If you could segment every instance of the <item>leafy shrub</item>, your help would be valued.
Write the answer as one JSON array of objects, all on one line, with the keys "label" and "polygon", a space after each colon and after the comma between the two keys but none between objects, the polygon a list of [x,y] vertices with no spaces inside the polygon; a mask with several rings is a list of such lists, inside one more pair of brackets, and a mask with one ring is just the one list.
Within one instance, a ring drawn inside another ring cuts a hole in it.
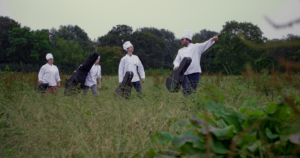
[{"label": "leafy shrub", "polygon": [[17,79],[15,72],[10,72],[8,66],[6,66],[6,68],[4,72],[1,72],[0,83],[0,91],[4,96],[4,97],[9,99],[13,99],[15,94],[13,93],[17,91],[17,89],[18,83],[16,79]]},{"label": "leafy shrub", "polygon": [[210,101],[205,102],[205,108],[211,112],[213,117],[211,118],[202,114],[190,117],[186,132],[182,135],[177,135],[173,136],[168,132],[156,132],[151,137],[152,141],[160,143],[164,143],[171,142],[173,147],[175,147],[175,151],[167,150],[159,150],[159,151],[152,149],[147,153],[149,157],[170,156],[178,157],[185,156],[223,157],[254,157],[258,156],[265,157],[274,157],[280,155],[299,155],[300,140],[299,123],[299,116],[295,115],[289,103],[284,100],[277,104],[272,102],[268,103],[268,105],[261,108],[256,104],[254,98],[250,98],[241,106],[240,110],[236,110],[221,103]]}]

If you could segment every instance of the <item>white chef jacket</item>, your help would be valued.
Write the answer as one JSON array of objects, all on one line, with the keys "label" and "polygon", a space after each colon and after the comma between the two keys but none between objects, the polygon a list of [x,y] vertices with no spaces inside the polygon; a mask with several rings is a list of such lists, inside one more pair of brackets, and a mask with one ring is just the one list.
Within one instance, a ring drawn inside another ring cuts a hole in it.
[{"label": "white chef jacket", "polygon": [[99,65],[96,66],[95,63],[90,70],[90,71],[86,79],[85,84],[86,86],[90,87],[96,84],[97,86],[97,80],[95,80],[101,78],[101,66]]},{"label": "white chef jacket", "polygon": [[40,70],[38,76],[38,81],[42,81],[44,83],[48,83],[50,87],[51,86],[56,86],[57,84],[57,82],[61,81],[59,74],[59,72],[58,68],[54,65],[49,65],[48,63],[44,65],[43,65]]},{"label": "white chef jacket", "polygon": [[204,52],[216,42],[214,41],[210,41],[213,39],[209,39],[209,40],[203,43],[197,43],[195,44],[191,43],[187,46],[189,47],[184,47],[179,50],[177,55],[173,63],[175,68],[176,67],[179,66],[184,57],[189,57],[193,60],[192,61],[190,65],[184,74],[185,75],[187,75],[195,73],[201,73],[202,71],[201,72],[200,62],[202,53]]},{"label": "white chef jacket", "polygon": [[131,56],[127,54],[121,59],[119,66],[119,72],[118,70],[119,78],[119,82],[122,82],[126,72],[128,71],[132,71],[133,73],[133,77],[131,82],[136,82],[140,80],[137,73],[137,68],[138,66],[138,71],[141,77],[141,78],[145,78],[145,75],[144,68],[138,56],[132,54]]}]

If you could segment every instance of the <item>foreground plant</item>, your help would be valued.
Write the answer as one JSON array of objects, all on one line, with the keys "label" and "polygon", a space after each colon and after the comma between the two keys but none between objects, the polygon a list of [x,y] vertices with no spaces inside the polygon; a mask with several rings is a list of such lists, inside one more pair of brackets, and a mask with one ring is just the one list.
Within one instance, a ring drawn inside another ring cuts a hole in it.
[{"label": "foreground plant", "polygon": [[[177,135],[173,136],[168,132],[156,132],[151,137],[152,141],[162,143],[171,142],[173,147],[175,147],[175,151],[167,150],[156,150],[152,149],[146,154],[150,157],[163,157],[165,156],[178,157],[188,156],[205,157],[275,157],[281,155],[291,155],[295,156],[300,155],[300,132],[299,128],[300,124],[299,116],[295,114],[295,110],[290,107],[289,103],[284,101],[284,99],[278,104],[271,102],[266,106],[259,107],[255,102],[255,99],[250,97],[241,107],[238,111],[222,103],[218,103],[211,101],[207,101],[205,104],[205,108],[213,114],[213,118],[200,114],[190,117],[187,129],[183,135]],[[298,105],[298,110],[300,109]]]}]

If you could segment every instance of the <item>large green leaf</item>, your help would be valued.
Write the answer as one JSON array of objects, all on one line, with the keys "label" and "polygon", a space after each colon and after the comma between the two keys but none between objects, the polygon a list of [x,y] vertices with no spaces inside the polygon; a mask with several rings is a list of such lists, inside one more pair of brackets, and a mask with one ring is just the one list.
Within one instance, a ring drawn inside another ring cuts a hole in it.
[{"label": "large green leaf", "polygon": [[222,105],[216,104],[215,103],[211,101],[207,101],[205,104],[205,107],[213,113],[217,118],[218,119],[223,119],[226,123],[230,125],[234,125],[235,127],[234,131],[237,132],[239,132],[243,130],[242,126],[244,118],[244,116],[240,113],[232,109],[226,109],[226,112]]},{"label": "large green leaf", "polygon": [[206,143],[202,141],[194,141],[193,143],[193,147],[196,148],[203,150],[205,150],[206,146]]},{"label": "large green leaf", "polygon": [[266,136],[270,139],[274,139],[279,137],[279,135],[277,134],[273,134],[269,128],[266,128],[265,132]]},{"label": "large green leaf", "polygon": [[257,141],[255,142],[251,145],[247,147],[248,150],[253,153],[258,149],[261,145],[260,141]]},{"label": "large green leaf", "polygon": [[155,133],[151,135],[151,139],[153,142],[164,143],[168,142],[173,140],[173,139],[172,135],[168,132],[164,132],[158,131],[160,132],[155,132]]},{"label": "large green leaf", "polygon": [[253,117],[251,118],[247,118],[244,123],[243,126],[244,129],[253,128],[255,124],[260,123],[261,123],[262,119],[262,118]]},{"label": "large green leaf", "polygon": [[190,119],[191,123],[195,126],[201,127],[202,126],[206,126],[210,124],[213,124],[215,126],[217,125],[214,120],[208,117],[203,115],[204,114],[198,114],[195,116],[190,117]]},{"label": "large green leaf", "polygon": [[181,148],[182,153],[186,155],[194,155],[198,153],[201,153],[201,150],[194,148],[193,149],[193,144],[191,143],[185,143]]},{"label": "large green leaf", "polygon": [[184,135],[182,136],[174,136],[172,143],[175,147],[180,147],[184,145],[184,144],[188,142],[193,143],[197,141],[202,141],[202,139],[196,134],[190,131],[186,131]]},{"label": "large green leaf", "polygon": [[276,113],[277,105],[278,104],[271,102],[269,103],[268,104],[268,109],[264,112],[268,114],[273,114],[275,111]]},{"label": "large green leaf", "polygon": [[222,105],[218,104],[217,104],[214,102],[210,100],[208,101],[206,101],[205,104],[206,109],[214,113],[217,113],[224,110],[224,107]]},{"label": "large green leaf", "polygon": [[179,120],[181,121],[177,121],[177,124],[181,127],[185,127],[190,123],[187,121]]},{"label": "large green leaf", "polygon": [[190,116],[190,120],[192,124],[193,125],[197,127],[200,127],[208,125],[209,123],[202,119],[200,119],[200,118],[196,116],[192,116],[191,118]]},{"label": "large green leaf", "polygon": [[290,120],[290,119],[293,115],[292,109],[290,107],[287,103],[283,103],[285,104],[277,105],[277,109],[276,110],[273,114],[269,114],[269,117],[271,117],[281,122],[281,121],[285,122]]},{"label": "large green leaf", "polygon": [[217,126],[216,122],[211,118],[202,114],[197,114],[196,116],[203,120],[205,120],[212,124],[212,125]]},{"label": "large green leaf", "polygon": [[222,128],[217,128],[217,129],[212,131],[213,134],[220,140],[224,140],[232,138],[234,136],[233,129],[234,131],[234,126],[229,126],[224,128],[220,129]]},{"label": "large green leaf", "polygon": [[[253,144],[256,140],[257,142],[256,132],[251,134],[247,133],[246,133],[241,136],[236,135],[233,139],[237,140],[236,141],[236,145],[241,148],[244,146],[248,145],[249,144]],[[235,138],[238,137],[237,139]]]},{"label": "large green leaf", "polygon": [[228,150],[220,140],[214,139],[213,141],[212,148],[215,153],[222,154],[227,154],[228,152]]},{"label": "large green leaf", "polygon": [[172,158],[180,155],[181,153],[176,151],[166,150],[159,150],[161,151],[157,151],[155,154],[154,158]]},{"label": "large green leaf", "polygon": [[265,116],[265,113],[262,111],[254,110],[256,111],[248,111],[246,112],[246,116],[251,117],[258,117],[263,116],[261,117]]},{"label": "large green leaf", "polygon": [[254,97],[249,97],[243,104],[240,108],[240,112],[243,113],[245,113],[249,108],[253,110],[256,110],[257,109],[256,98]]},{"label": "large green leaf", "polygon": [[224,113],[224,115],[222,117],[226,123],[227,122],[230,125],[234,125],[235,127],[234,131],[237,132],[243,131],[242,124],[243,126],[243,121],[245,120],[241,119],[241,116],[239,116],[240,114],[233,110],[229,113]]},{"label": "large green leaf", "polygon": [[228,124],[222,119],[217,120],[216,122],[224,127],[228,126]]}]

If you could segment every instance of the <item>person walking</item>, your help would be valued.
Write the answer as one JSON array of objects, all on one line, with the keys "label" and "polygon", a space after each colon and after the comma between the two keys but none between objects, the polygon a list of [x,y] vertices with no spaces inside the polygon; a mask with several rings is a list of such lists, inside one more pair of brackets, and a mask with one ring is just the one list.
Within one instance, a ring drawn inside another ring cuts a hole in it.
[{"label": "person walking", "polygon": [[53,65],[54,61],[54,58],[52,54],[50,53],[49,52],[46,56],[47,62],[46,64],[42,66],[39,72],[38,77],[38,82],[41,84],[48,84],[48,86],[46,90],[46,93],[48,93],[52,94],[57,95],[57,88],[60,87],[60,81],[61,81],[58,68],[56,67],[58,66]]},{"label": "person walking", "polygon": [[192,58],[192,61],[190,65],[185,72],[184,75],[183,84],[182,82],[183,92],[185,96],[186,96],[191,94],[192,90],[195,92],[200,79],[201,69],[200,65],[201,55],[217,41],[218,39],[219,34],[208,40],[206,42],[193,44],[192,41],[192,34],[189,30],[185,30],[182,36],[181,42],[183,47],[183,48],[179,49],[176,57],[173,63],[174,65],[174,70],[177,70],[180,64],[184,57],[188,57]]},{"label": "person walking", "polygon": [[128,52],[127,53],[121,60],[119,66],[118,75],[119,73],[119,84],[121,84],[125,75],[126,72],[128,71],[132,71],[133,73],[133,77],[129,86],[127,90],[127,97],[131,96],[131,91],[132,87],[134,87],[138,93],[138,96],[141,97],[142,92],[142,88],[138,74],[139,73],[141,77],[142,83],[146,82],[145,81],[145,73],[144,68],[138,56],[134,55],[133,54],[134,48],[130,41],[126,41],[123,45],[123,49]]},{"label": "person walking", "polygon": [[[100,90],[101,88],[101,66],[99,65],[100,57],[101,56],[99,56],[95,63],[90,70],[90,71],[86,79],[84,88],[83,89],[84,94],[86,94],[89,88],[90,89],[91,89],[94,96],[98,95],[97,94],[97,88]],[[97,87],[97,85],[97,79],[99,84]]]}]

